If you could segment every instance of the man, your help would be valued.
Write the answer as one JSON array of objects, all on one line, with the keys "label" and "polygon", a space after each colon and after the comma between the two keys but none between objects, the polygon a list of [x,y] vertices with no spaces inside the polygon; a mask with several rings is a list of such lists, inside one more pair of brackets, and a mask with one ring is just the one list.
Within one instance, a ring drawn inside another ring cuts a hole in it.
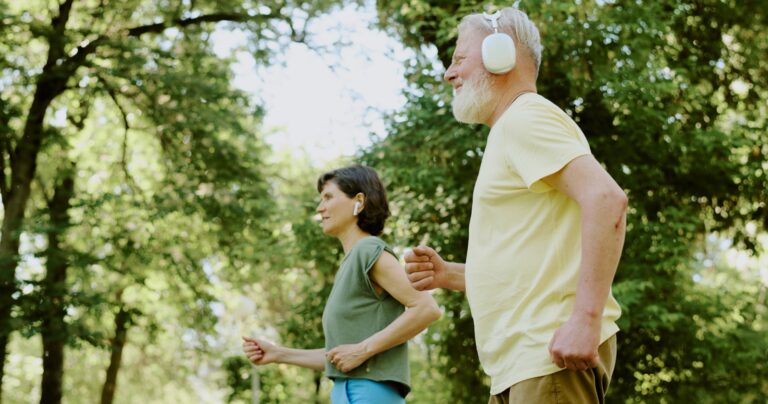
[{"label": "man", "polygon": [[[568,115],[536,92],[536,80],[541,57],[540,33],[524,12],[508,7],[495,16],[476,14],[463,18],[452,62],[444,77],[454,88],[453,114],[461,122],[482,123],[491,127],[473,195],[466,264],[446,262],[431,248],[419,245],[404,257],[412,286],[420,290],[443,288],[466,291],[474,321],[478,353],[482,366],[491,378],[491,403],[579,403],[602,402],[615,364],[617,325],[620,309],[610,290],[624,242],[627,201],[625,193],[593,157],[583,133]],[[505,73],[491,74],[482,57],[483,40],[494,32],[494,16],[499,30],[513,38],[516,54],[515,67]]]}]

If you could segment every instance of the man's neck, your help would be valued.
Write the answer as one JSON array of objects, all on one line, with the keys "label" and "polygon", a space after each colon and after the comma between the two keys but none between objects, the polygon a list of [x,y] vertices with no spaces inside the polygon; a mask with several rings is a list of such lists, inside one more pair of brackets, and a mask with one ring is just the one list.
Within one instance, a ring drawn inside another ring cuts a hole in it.
[{"label": "man's neck", "polygon": [[491,115],[487,125],[492,128],[501,116],[514,102],[517,98],[526,93],[536,93],[537,89],[535,83],[523,82],[518,82],[505,87],[500,93],[496,107]]}]

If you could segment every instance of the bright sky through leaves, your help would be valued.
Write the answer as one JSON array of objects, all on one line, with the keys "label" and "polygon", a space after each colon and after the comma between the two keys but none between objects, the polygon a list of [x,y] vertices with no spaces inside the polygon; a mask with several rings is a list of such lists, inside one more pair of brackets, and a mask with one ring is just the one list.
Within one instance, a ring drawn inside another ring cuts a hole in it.
[{"label": "bright sky through leaves", "polygon": [[[369,136],[371,132],[384,136],[383,114],[400,108],[406,100],[399,94],[405,85],[403,62],[409,55],[399,42],[382,32],[370,28],[376,15],[372,7],[358,8],[350,6],[317,19],[309,26],[310,44],[335,49],[335,52],[314,51],[304,44],[291,44],[278,59],[278,63],[268,67],[257,66],[249,52],[235,49],[246,41],[243,32],[218,30],[214,36],[215,50],[220,56],[228,56],[234,50],[238,61],[233,67],[235,75],[234,85],[248,92],[263,102],[267,112],[263,129],[268,133],[267,141],[277,149],[292,148],[294,154],[301,156],[303,149],[314,163],[323,163],[343,155],[349,155],[370,143]],[[341,48],[333,48],[333,43],[341,40],[350,44]]]}]

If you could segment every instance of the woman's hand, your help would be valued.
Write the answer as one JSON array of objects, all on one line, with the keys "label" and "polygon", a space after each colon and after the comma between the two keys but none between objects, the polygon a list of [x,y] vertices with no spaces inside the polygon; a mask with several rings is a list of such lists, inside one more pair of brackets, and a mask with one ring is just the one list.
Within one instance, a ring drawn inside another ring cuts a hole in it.
[{"label": "woman's hand", "polygon": [[243,351],[248,358],[250,362],[256,365],[264,365],[276,362],[278,362],[278,355],[280,347],[277,346],[265,340],[242,336],[244,341],[242,347]]},{"label": "woman's hand", "polygon": [[334,366],[341,371],[346,373],[358,367],[370,357],[363,343],[358,344],[352,344],[340,345],[332,349],[326,353],[326,359]]}]

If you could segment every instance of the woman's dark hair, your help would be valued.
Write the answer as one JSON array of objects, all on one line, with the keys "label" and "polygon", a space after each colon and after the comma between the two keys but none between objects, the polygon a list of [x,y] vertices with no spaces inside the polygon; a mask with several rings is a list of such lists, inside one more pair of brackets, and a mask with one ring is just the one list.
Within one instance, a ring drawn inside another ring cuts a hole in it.
[{"label": "woman's dark hair", "polygon": [[374,236],[381,234],[386,220],[390,214],[385,189],[376,172],[368,166],[354,165],[333,170],[320,176],[317,182],[317,191],[321,192],[326,183],[330,181],[334,182],[348,197],[353,198],[356,194],[361,193],[365,196],[364,209],[359,213],[357,224],[360,229]]}]

